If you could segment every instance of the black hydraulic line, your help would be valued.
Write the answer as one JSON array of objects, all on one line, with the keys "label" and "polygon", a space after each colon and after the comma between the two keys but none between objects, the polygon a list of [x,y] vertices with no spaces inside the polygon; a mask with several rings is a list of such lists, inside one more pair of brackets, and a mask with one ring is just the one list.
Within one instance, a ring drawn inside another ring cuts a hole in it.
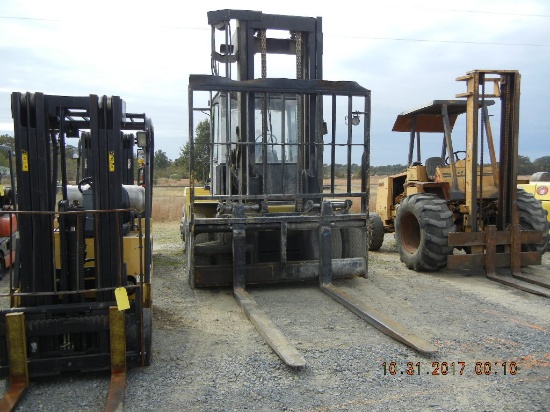
[{"label": "black hydraulic line", "polygon": [[352,146],[352,115],[353,117],[352,110],[352,98],[350,95],[348,98],[348,112],[347,116],[348,121],[347,128],[347,148],[346,146],[347,152],[347,183],[347,192],[351,192],[351,162],[352,156],[351,152]]},{"label": "black hydraulic line", "polygon": [[[63,199],[68,199],[67,187],[68,183],[67,178],[67,172],[66,145],[65,114],[65,110],[62,106],[59,110],[60,114],[60,119],[59,142],[61,171],[62,185],[62,193]],[[54,170],[56,175],[53,180],[57,186],[57,166],[56,162],[59,160],[54,159]]]},{"label": "black hydraulic line", "polygon": [[52,180],[50,184],[51,190],[50,192],[51,200],[50,199],[51,205],[50,210],[55,210],[56,196],[57,188],[59,157],[59,146],[56,137],[56,133],[54,130],[50,130],[50,138],[52,149],[52,154],[51,158],[52,162]]},{"label": "black hydraulic line", "polygon": [[151,233],[152,202],[153,188],[154,164],[154,128],[151,119],[147,118],[145,120],[145,130],[148,136],[148,144],[145,149],[145,172],[144,176],[145,182],[145,188],[146,208],[144,213],[145,221],[145,282],[150,283],[151,279],[152,254]]},{"label": "black hydraulic line", "polygon": [[331,186],[331,193],[335,192],[335,167],[336,137],[336,95],[332,95],[331,126],[331,162],[330,166]]},{"label": "black hydraulic line", "polygon": [[[281,94],[281,103],[282,107],[281,114],[281,121],[280,125],[281,131],[281,173],[282,177],[281,188],[281,193],[286,193],[286,171],[287,153],[287,149],[286,140],[287,140],[285,122],[287,121],[286,110],[286,101],[285,94]],[[288,150],[290,153],[290,148]]]},{"label": "black hydraulic line", "polygon": [[[483,204],[483,191],[484,169],[484,155],[485,133],[485,118],[483,110],[482,112],[481,120],[480,145],[480,159],[479,166],[480,170],[479,175],[479,202],[478,211],[480,219],[484,209]],[[481,103],[482,111],[485,107],[485,74],[481,72],[479,76],[481,85]]]}]

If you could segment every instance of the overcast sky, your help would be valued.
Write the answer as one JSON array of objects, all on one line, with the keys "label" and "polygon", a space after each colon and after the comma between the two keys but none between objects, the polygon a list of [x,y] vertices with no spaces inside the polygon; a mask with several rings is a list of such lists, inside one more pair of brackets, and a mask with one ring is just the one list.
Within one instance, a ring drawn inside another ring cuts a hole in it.
[{"label": "overcast sky", "polygon": [[[128,111],[148,114],[154,122],[157,149],[165,151],[170,159],[176,159],[187,138],[187,87],[189,74],[210,74],[210,29],[207,22],[207,11],[231,8],[257,10],[265,13],[323,17],[324,45],[324,77],[328,80],[353,80],[372,91],[371,165],[406,164],[408,135],[391,131],[396,114],[434,99],[449,99],[464,91],[464,83],[454,79],[473,69],[500,69],[519,70],[522,76],[520,154],[534,159],[550,154],[550,136],[547,118],[550,114],[550,2],[546,0],[464,0],[460,2],[389,0],[383,2],[279,0],[274,2],[246,1],[139,1],[95,0],[90,2],[53,0],[22,1],[2,0],[0,6],[0,134],[13,134],[9,95],[14,91],[66,95],[119,95],[126,101]],[[435,147],[440,150],[439,135]]]}]

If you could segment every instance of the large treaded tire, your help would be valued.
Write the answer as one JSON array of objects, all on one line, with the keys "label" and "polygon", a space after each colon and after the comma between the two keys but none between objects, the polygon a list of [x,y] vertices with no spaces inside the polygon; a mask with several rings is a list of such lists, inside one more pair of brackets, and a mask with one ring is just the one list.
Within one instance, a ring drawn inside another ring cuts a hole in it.
[{"label": "large treaded tire", "polygon": [[522,244],[522,251],[534,251],[545,252],[549,248],[550,235],[549,233],[550,223],[547,218],[547,211],[542,206],[539,200],[535,199],[533,195],[522,189],[518,189],[517,194],[517,202],[520,224],[524,230],[533,230],[542,231],[543,235],[543,240],[542,244]]},{"label": "large treaded tire", "polygon": [[143,336],[145,349],[144,366],[150,366],[152,363],[152,308],[143,308],[143,332],[144,330]]},{"label": "large treaded tire", "polygon": [[375,213],[370,213],[369,215],[367,236],[368,251],[376,251],[380,249],[383,243],[384,239],[384,226],[381,218],[379,214]]},{"label": "large treaded tire", "polygon": [[453,216],[444,200],[433,194],[422,193],[409,196],[402,201],[398,208],[395,223],[395,233],[396,245],[400,255],[401,261],[405,263],[408,268],[417,271],[435,271],[447,266],[447,256],[453,253],[453,247],[448,245],[448,234],[456,230],[453,220]]},{"label": "large treaded tire", "polygon": [[[190,242],[191,233],[187,232],[185,246],[188,277],[188,283],[191,289],[195,289],[196,285],[195,280],[194,270],[195,266],[203,266],[211,264],[211,256],[203,255],[195,253],[194,252],[195,245],[206,243],[210,241],[210,233],[201,233],[194,236],[193,242],[193,246],[190,247],[191,243]],[[205,218],[205,215],[201,213],[195,213],[195,217],[200,219]]]}]

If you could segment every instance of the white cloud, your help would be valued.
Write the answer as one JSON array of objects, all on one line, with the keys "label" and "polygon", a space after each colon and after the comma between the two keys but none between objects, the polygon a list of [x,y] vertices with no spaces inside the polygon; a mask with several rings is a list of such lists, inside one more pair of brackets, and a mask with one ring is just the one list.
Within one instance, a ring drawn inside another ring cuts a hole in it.
[{"label": "white cloud", "polygon": [[[517,69],[523,74],[521,139],[520,146],[523,153],[533,159],[550,153],[550,141],[541,139],[547,128],[543,123],[549,108],[544,90],[548,90],[547,69],[550,65],[550,4],[543,0],[522,1],[519,8],[516,0],[467,0],[459,2],[388,0],[382,3],[349,1],[329,2],[280,0],[276,2],[241,1],[231,3],[232,8],[259,10],[268,13],[323,17],[324,45],[324,76],[331,80],[354,80],[373,92],[372,140],[373,164],[404,162],[405,156],[385,151],[386,138],[397,139],[390,130],[395,116],[402,111],[435,98],[452,98],[464,86],[453,81],[456,77],[476,68]],[[207,2],[139,1],[114,1],[100,0],[76,6],[74,1],[62,0],[17,2],[7,0],[0,5],[0,17],[20,17],[0,20],[0,50],[2,54],[0,100],[0,125],[11,125],[10,94],[13,90],[71,95],[103,94],[119,95],[127,101],[128,110],[147,113],[154,121],[156,132],[156,147],[169,153],[178,153],[187,136],[187,82],[190,73],[210,74],[210,29],[207,23],[207,11],[229,8],[227,1],[211,0]],[[277,64],[268,68],[268,74],[277,75]]]}]

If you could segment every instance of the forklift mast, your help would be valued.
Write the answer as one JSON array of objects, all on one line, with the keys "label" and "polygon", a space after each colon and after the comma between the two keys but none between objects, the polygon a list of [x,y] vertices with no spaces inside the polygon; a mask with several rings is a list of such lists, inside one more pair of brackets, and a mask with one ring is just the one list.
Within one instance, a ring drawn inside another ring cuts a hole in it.
[{"label": "forklift mast", "polygon": [[[295,73],[291,73],[289,77],[302,80],[322,79],[322,18],[268,15],[255,11],[223,10],[208,13],[209,23],[212,27],[212,75],[219,75],[222,71],[227,79],[235,77],[231,67],[236,64],[236,81],[263,80],[256,82],[271,88],[275,93],[223,93],[213,98],[214,108],[222,112],[220,117],[214,119],[214,131],[218,133],[214,141],[217,163],[212,163],[213,194],[245,193],[249,195],[283,193],[287,194],[319,192],[322,185],[322,154],[319,130],[321,119],[316,119],[316,113],[322,113],[322,101],[313,93],[299,96],[286,94],[282,95],[273,79],[267,79],[267,55],[287,55],[295,57]],[[289,38],[268,37],[270,33],[290,32]],[[227,170],[236,169],[237,182],[230,182]],[[216,31],[222,31],[225,44],[218,45]],[[260,56],[259,73],[255,72],[255,55]],[[302,209],[302,197],[297,196],[297,209]],[[235,33],[231,33],[231,20],[236,20]],[[230,154],[225,149],[228,144],[234,144]],[[298,156],[298,151],[303,148],[302,156]],[[223,111],[230,112],[225,117]]]},{"label": "forklift mast", "polygon": [[[10,274],[9,298],[11,308],[0,310],[0,376],[10,376],[12,382],[28,382],[29,376],[54,374],[66,371],[108,370],[125,371],[126,365],[146,365],[150,364],[151,326],[151,214],[153,146],[154,134],[151,120],[143,114],[127,113],[124,100],[117,96],[108,97],[92,95],[79,97],[14,92],[12,96],[12,113],[14,122],[17,193],[19,238],[16,250],[16,264]],[[134,184],[134,148],[136,144],[145,152],[145,187]],[[118,385],[114,392],[115,404],[123,398],[125,380],[117,379]],[[15,346],[28,354],[29,360],[19,364],[14,357]],[[78,150],[78,159],[68,159],[69,139],[79,140],[70,150]],[[25,325],[16,332],[10,323]]]}]

